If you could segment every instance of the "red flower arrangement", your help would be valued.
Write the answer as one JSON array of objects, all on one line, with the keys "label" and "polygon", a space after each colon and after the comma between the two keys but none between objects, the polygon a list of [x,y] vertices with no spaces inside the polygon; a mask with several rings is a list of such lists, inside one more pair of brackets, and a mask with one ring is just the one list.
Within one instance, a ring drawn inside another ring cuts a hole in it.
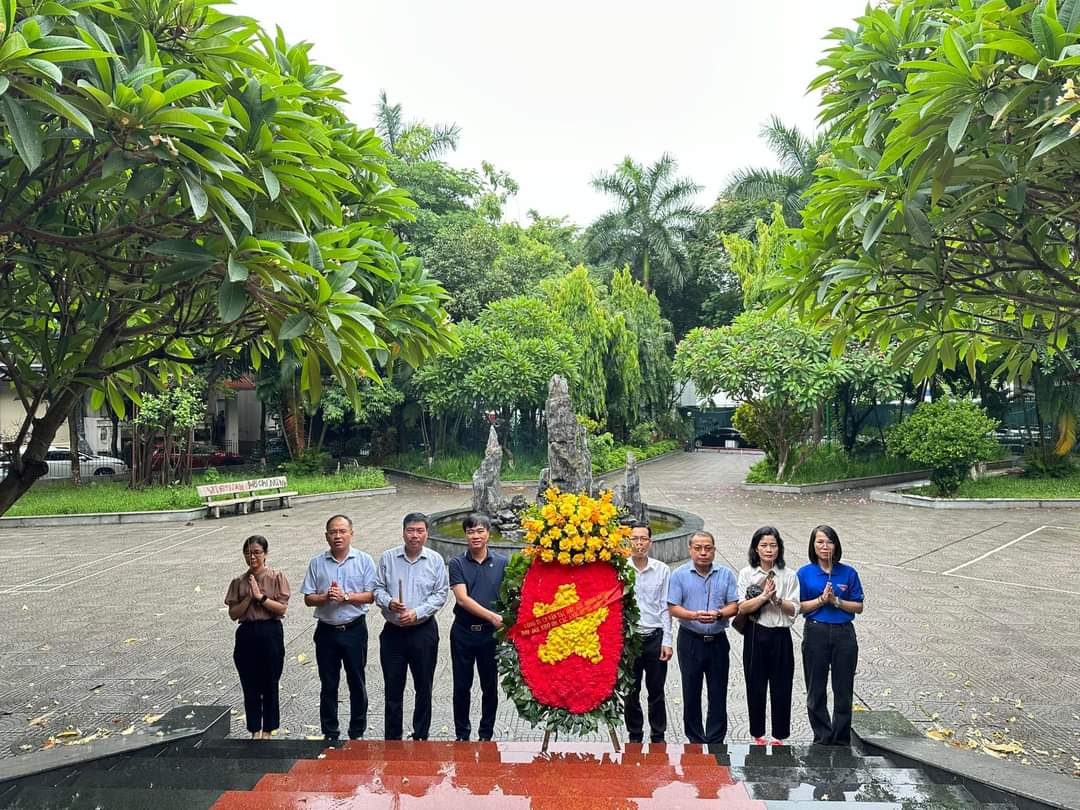
[{"label": "red flower arrangement", "polygon": [[580,603],[592,597],[615,591],[615,600],[609,604],[547,632],[512,636],[518,652],[522,676],[536,700],[547,705],[564,708],[576,714],[590,712],[611,695],[615,684],[623,645],[622,610],[621,600],[623,589],[615,569],[608,563],[595,563],[572,568],[556,563],[535,562],[526,574],[522,590],[519,617],[535,616],[537,609],[556,604],[558,592],[573,594],[574,601],[568,604]]}]

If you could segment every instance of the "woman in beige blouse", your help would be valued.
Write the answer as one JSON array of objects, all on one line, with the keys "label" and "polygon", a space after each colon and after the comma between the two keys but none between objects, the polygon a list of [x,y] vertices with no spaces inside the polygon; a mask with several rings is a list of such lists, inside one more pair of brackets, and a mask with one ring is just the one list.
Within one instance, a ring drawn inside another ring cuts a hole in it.
[{"label": "woman in beige blouse", "polygon": [[284,662],[284,640],[281,619],[286,612],[291,590],[285,574],[269,568],[266,563],[269,543],[265,537],[253,534],[243,542],[243,555],[248,565],[247,571],[230,582],[225,599],[230,618],[238,622],[233,657],[243,689],[247,728],[254,739],[269,739],[280,723],[279,684]]}]

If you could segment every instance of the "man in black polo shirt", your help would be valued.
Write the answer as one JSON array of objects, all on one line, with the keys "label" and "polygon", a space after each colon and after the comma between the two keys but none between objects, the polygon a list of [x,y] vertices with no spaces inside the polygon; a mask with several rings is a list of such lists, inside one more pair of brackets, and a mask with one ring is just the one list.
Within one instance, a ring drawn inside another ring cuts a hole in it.
[{"label": "man in black polo shirt", "polygon": [[492,739],[498,702],[495,630],[502,626],[502,616],[493,610],[508,561],[506,557],[489,551],[488,544],[491,523],[487,515],[472,513],[464,519],[462,524],[469,550],[449,561],[449,583],[456,599],[455,616],[450,635],[450,645],[453,673],[453,708],[456,740],[468,742],[471,732],[470,709],[474,662],[479,678],[482,696],[480,721],[478,731],[480,741]]}]

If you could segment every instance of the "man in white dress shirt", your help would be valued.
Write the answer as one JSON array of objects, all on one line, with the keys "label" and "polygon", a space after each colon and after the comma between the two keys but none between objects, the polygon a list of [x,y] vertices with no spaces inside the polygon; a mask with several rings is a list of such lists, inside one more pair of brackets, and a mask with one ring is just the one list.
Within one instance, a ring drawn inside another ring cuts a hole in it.
[{"label": "man in white dress shirt", "polygon": [[664,743],[667,722],[665,698],[665,687],[668,662],[673,655],[671,616],[667,608],[668,584],[671,571],[666,564],[648,556],[652,546],[651,529],[648,525],[636,525],[631,532],[632,560],[635,570],[635,595],[640,614],[637,630],[642,639],[642,648],[633,665],[634,685],[625,703],[625,722],[630,742],[643,743],[644,721],[640,700],[640,693],[643,679],[646,685],[650,739],[654,743]]}]

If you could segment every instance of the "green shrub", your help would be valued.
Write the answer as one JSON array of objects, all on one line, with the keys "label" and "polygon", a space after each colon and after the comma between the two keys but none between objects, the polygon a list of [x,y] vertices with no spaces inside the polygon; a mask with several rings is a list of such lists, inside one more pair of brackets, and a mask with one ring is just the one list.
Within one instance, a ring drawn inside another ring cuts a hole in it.
[{"label": "green shrub", "polygon": [[646,421],[635,426],[630,430],[628,438],[631,445],[645,447],[653,443],[656,438],[657,426],[655,422],[651,421]]},{"label": "green shrub", "polygon": [[208,484],[217,483],[220,479],[220,475],[217,469],[212,466],[208,466],[203,473],[203,483]]},{"label": "green shrub", "polygon": [[[744,441],[751,446],[768,450],[768,439],[766,433],[759,420],[756,412],[750,403],[742,402],[736,408],[732,416],[732,425],[741,435]],[[775,462],[773,466],[775,471]]]},{"label": "green shrub", "polygon": [[330,461],[328,452],[307,450],[299,457],[282,465],[287,475],[315,475],[323,473]]},{"label": "green shrub", "polygon": [[1032,447],[1024,455],[1024,476],[1032,478],[1065,478],[1073,476],[1077,471],[1077,466],[1069,456],[1060,456],[1053,452],[1052,448]]},{"label": "green shrub", "polygon": [[890,429],[887,438],[889,454],[906,458],[931,468],[931,480],[938,492],[944,495],[952,494],[966,478],[972,465],[999,457],[999,446],[991,434],[999,424],[976,404],[969,401],[940,400],[930,403],[921,403],[907,419]]}]

